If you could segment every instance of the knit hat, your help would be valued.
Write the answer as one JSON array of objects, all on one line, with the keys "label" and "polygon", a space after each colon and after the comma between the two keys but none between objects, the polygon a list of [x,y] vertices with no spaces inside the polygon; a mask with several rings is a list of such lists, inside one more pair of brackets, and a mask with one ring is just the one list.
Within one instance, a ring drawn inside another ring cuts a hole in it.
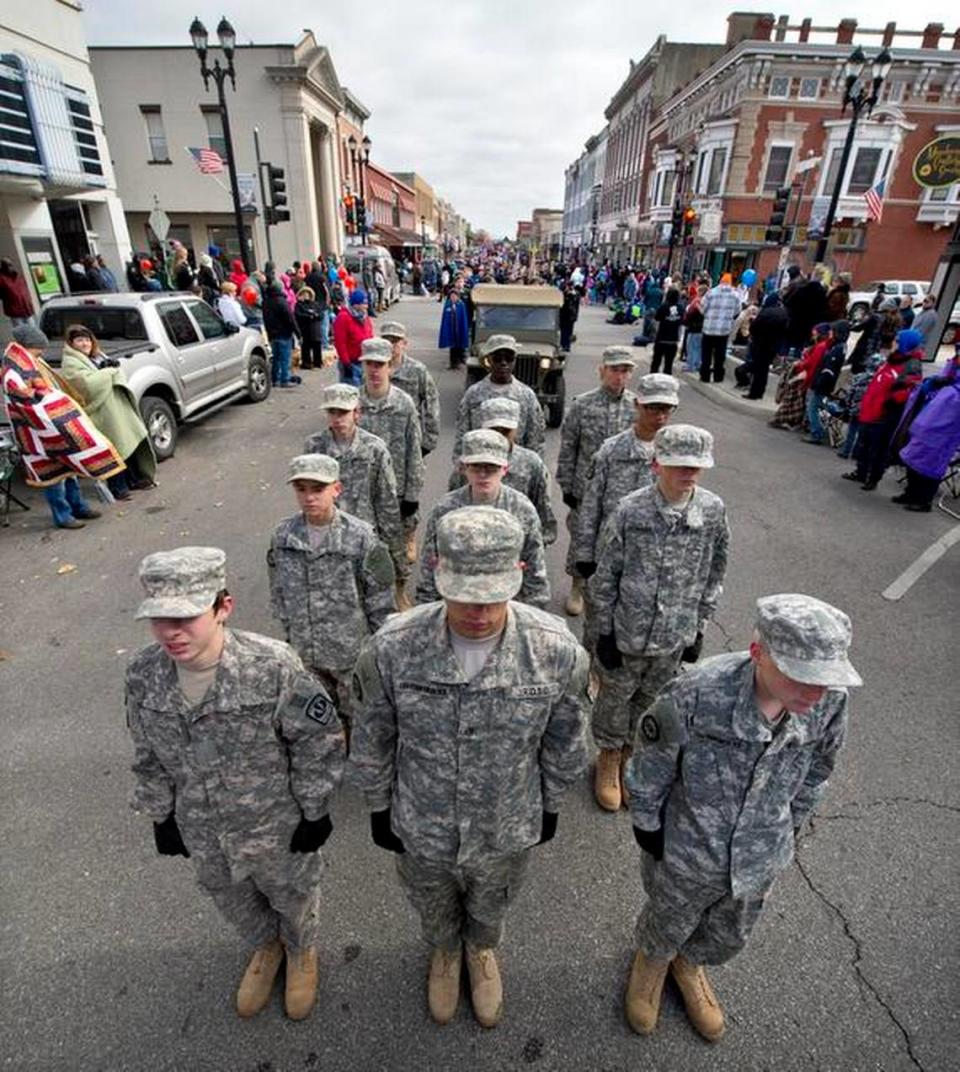
[{"label": "knit hat", "polygon": [[922,347],[923,345],[923,337],[921,333],[914,329],[905,329],[898,332],[896,338],[897,350],[902,353],[907,354]]},{"label": "knit hat", "polygon": [[349,303],[351,306],[355,306],[368,303],[368,297],[366,291],[359,287],[357,287],[352,292],[350,296]]},{"label": "knit hat", "polygon": [[28,349],[45,349],[50,345],[49,340],[45,333],[31,323],[24,323],[12,328],[12,335],[16,342]]}]

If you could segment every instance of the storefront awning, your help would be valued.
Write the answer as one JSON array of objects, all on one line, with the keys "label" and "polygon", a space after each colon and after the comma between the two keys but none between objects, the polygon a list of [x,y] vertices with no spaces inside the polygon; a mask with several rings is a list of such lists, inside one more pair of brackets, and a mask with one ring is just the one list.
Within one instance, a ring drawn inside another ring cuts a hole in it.
[{"label": "storefront awning", "polygon": [[406,228],[400,228],[378,223],[375,228],[376,234],[380,237],[382,244],[388,247],[420,247],[422,243],[421,235],[414,231]]}]

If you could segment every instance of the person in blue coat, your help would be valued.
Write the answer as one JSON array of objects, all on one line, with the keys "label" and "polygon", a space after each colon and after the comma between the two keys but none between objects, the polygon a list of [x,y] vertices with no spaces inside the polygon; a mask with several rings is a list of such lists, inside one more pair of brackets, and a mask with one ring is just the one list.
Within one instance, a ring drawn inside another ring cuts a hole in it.
[{"label": "person in blue coat", "polygon": [[456,370],[464,366],[466,361],[466,352],[469,345],[469,323],[466,307],[456,287],[450,287],[442,311],[438,348],[449,349],[450,369]]}]

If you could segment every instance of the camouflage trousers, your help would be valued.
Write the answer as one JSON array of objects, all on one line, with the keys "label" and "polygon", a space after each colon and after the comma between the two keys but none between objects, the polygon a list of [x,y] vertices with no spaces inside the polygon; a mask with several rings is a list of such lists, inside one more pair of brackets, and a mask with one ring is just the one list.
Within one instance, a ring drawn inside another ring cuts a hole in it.
[{"label": "camouflage trousers", "polygon": [[731,895],[729,881],[712,884],[707,881],[695,880],[672,869],[665,860],[657,861],[644,851],[641,866],[643,884],[648,899],[639,916],[635,930],[636,945],[646,956],[656,959],[671,959],[679,953],[694,964],[716,965],[726,962],[742,950],[761,912],[765,899],[763,893],[737,898]]},{"label": "camouflage trousers", "polygon": [[343,669],[321,669],[311,665],[310,672],[319,679],[334,702],[340,719],[343,725],[349,744],[349,734],[354,711],[354,703],[352,687],[353,668]]},{"label": "camouflage trousers", "polygon": [[575,567],[576,558],[575,551],[575,547],[579,523],[578,518],[578,510],[568,509],[565,523],[569,536],[568,546],[565,561],[565,572],[572,577],[578,577]]},{"label": "camouflage trousers", "polygon": [[389,548],[391,557],[393,563],[396,583],[401,586],[405,586],[408,582],[412,571],[412,564],[407,561],[405,540],[406,536],[406,530],[404,530],[404,541],[397,546]]},{"label": "camouflage trousers", "polygon": [[315,946],[318,938],[319,882],[322,863],[318,853],[306,862],[295,881],[272,866],[268,859],[254,869],[252,874],[240,881],[215,886],[201,880],[200,888],[211,897],[219,910],[252,948],[261,946],[279,937],[290,952],[298,952]]},{"label": "camouflage trousers", "polygon": [[664,655],[639,656],[624,654],[622,666],[615,671],[607,670],[595,659],[595,665],[600,681],[600,688],[592,715],[592,730],[597,746],[602,749],[618,749],[626,745],[632,746],[640,719],[659,691],[673,678],[679,665],[683,648],[678,648],[675,652]]},{"label": "camouflage trousers", "polygon": [[491,858],[480,863],[464,866],[448,865],[420,859],[407,853],[397,856],[397,872],[408,898],[420,915],[423,938],[432,947],[455,951],[464,940],[477,948],[494,948],[501,942],[505,913],[522,883],[528,863],[529,849],[520,853]]}]

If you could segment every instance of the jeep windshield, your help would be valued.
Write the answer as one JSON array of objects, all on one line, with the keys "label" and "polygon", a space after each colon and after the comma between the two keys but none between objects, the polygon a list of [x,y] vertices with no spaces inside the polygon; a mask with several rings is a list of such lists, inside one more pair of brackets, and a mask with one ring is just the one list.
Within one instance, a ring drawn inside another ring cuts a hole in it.
[{"label": "jeep windshield", "polygon": [[494,332],[503,332],[510,333],[516,330],[555,330],[557,326],[558,309],[550,307],[540,307],[508,306],[477,306],[477,321],[478,327]]}]

